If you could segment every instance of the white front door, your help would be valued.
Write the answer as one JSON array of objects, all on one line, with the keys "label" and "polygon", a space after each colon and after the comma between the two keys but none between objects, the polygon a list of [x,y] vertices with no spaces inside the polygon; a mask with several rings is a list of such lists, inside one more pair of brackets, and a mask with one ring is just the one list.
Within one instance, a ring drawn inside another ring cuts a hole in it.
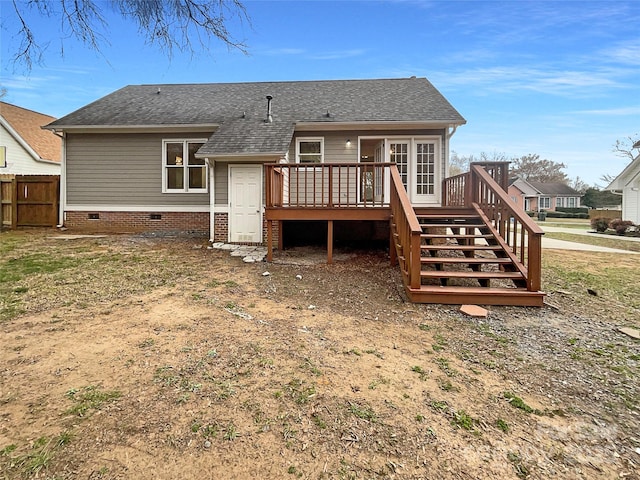
[{"label": "white front door", "polygon": [[262,165],[229,165],[229,241],[237,243],[262,243]]}]

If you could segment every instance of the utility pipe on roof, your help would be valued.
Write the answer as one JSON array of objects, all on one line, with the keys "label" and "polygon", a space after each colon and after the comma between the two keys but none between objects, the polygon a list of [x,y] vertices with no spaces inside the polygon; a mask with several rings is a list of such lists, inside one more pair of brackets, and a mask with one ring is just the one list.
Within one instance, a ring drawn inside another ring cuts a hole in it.
[{"label": "utility pipe on roof", "polygon": [[267,115],[266,122],[268,123],[272,123],[273,121],[273,119],[271,109],[271,102],[273,98],[271,95],[267,95],[266,97],[267,101]]}]

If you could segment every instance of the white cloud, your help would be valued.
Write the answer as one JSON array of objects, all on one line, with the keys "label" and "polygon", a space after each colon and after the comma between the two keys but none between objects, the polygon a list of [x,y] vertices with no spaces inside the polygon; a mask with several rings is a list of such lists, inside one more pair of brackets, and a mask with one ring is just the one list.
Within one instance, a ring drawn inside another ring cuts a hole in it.
[{"label": "white cloud", "polygon": [[355,57],[364,55],[367,51],[363,49],[351,49],[349,50],[337,51],[331,52],[327,52],[309,55],[312,60],[335,60]]},{"label": "white cloud", "polygon": [[640,105],[635,106],[623,107],[618,108],[604,109],[585,110],[572,112],[575,114],[587,115],[606,116],[625,116],[634,115],[632,116],[640,115]]},{"label": "white cloud", "polygon": [[613,69],[579,70],[556,70],[552,67],[546,67],[539,65],[535,67],[513,66],[500,66],[484,68],[480,67],[453,72],[433,72],[429,76],[439,88],[449,89],[462,87],[479,95],[498,92],[505,93],[511,93],[519,91],[532,91],[546,94],[576,97],[591,97],[613,88],[625,88],[630,85],[617,79],[627,72]]},{"label": "white cloud", "polygon": [[603,51],[602,54],[605,60],[611,60],[625,65],[640,66],[640,43],[636,42],[625,45],[620,45]]},{"label": "white cloud", "polygon": [[283,47],[281,48],[276,48],[264,50],[262,53],[265,55],[273,56],[288,55],[301,55],[305,53],[305,49],[295,48]]}]

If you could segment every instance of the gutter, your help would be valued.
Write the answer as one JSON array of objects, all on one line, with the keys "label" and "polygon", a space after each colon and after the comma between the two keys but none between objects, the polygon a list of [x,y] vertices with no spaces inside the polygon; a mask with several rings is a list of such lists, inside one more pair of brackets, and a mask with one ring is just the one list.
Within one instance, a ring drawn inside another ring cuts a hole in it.
[{"label": "gutter", "polygon": [[195,132],[216,130],[221,125],[218,123],[213,123],[209,124],[163,124],[119,125],[59,125],[49,124],[40,128],[56,132],[75,132],[79,133],[88,132],[113,132],[113,133],[142,131],[151,133],[168,131],[173,130],[187,130]]}]

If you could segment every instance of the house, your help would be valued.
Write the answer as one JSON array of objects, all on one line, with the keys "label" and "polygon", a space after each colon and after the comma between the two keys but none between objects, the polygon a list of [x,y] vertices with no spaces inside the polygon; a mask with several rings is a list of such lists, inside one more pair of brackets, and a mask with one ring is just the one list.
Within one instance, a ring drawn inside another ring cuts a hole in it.
[{"label": "house", "polygon": [[43,130],[42,127],[52,122],[54,117],[46,115],[0,101],[0,175],[60,175],[61,139],[51,131]]},{"label": "house", "polygon": [[[606,189],[622,195],[622,219],[631,221],[636,225],[640,224],[640,155],[637,155],[631,162],[609,185]],[[633,148],[640,148],[640,142],[636,142]]]},{"label": "house", "polygon": [[[413,301],[443,303],[470,302],[541,305],[539,248],[542,231],[528,218],[516,213],[515,225],[525,241],[509,246],[511,240],[497,239],[504,221],[494,217],[496,203],[508,212],[505,165],[472,166],[469,176],[456,176],[454,181],[446,184],[450,138],[465,120],[426,78],[393,79],[126,86],[46,126],[63,137],[61,208],[65,226],[73,229],[170,232],[176,231],[209,236],[210,241],[268,245],[270,260],[276,247],[281,249],[290,235],[322,224],[330,264],[335,236],[382,232],[389,243],[391,260],[400,265],[408,295]],[[483,289],[446,285],[469,276]],[[465,258],[444,262],[438,256],[446,247]],[[514,288],[490,289],[492,278],[512,282]],[[472,182],[483,186],[479,197],[471,198],[468,187]],[[456,247],[441,246],[447,235],[451,224]],[[455,263],[469,265],[468,271],[461,273],[442,266]],[[495,260],[476,257],[475,251],[487,250]],[[486,245],[473,247],[475,235]]]},{"label": "house", "polygon": [[[164,231],[180,230],[209,235],[213,241],[249,243],[264,243],[264,164],[285,163],[304,166],[305,173],[315,172],[309,165],[396,161],[409,188],[412,204],[439,205],[441,180],[447,175],[447,162],[450,136],[465,120],[425,78],[404,79],[206,84],[194,85],[132,85],[117,91],[50,124],[47,128],[64,136],[65,153],[62,191],[65,226],[77,228]],[[357,195],[354,184],[350,196]]]},{"label": "house", "polygon": [[575,208],[580,207],[580,202],[581,194],[566,184],[557,182],[552,183],[539,182],[517,178],[509,183],[508,192],[512,200],[521,208],[525,211],[554,211],[559,207],[564,207]]}]

